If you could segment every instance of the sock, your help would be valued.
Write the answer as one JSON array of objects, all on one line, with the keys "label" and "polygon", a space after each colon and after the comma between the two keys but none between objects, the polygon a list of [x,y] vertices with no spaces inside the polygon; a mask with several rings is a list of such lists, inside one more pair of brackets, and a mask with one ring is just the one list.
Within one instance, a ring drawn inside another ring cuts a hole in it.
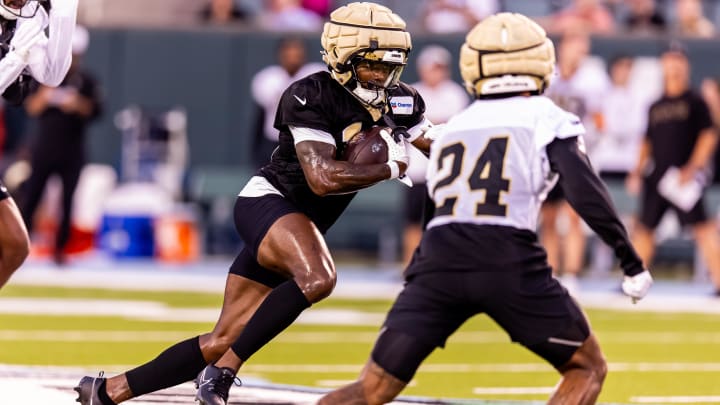
[{"label": "sock", "polygon": [[103,405],[117,405],[108,395],[107,391],[106,390],[106,380],[103,380],[98,390],[98,397]]},{"label": "sock", "polygon": [[135,397],[177,385],[194,379],[207,364],[202,354],[199,343],[199,336],[198,336],[174,345],[167,349],[151,361],[127,372],[126,375],[129,387]]},{"label": "sock", "polygon": [[256,352],[291,324],[300,314],[304,310],[311,305],[294,280],[288,280],[277,287],[269,294],[248,322],[242,333],[231,347],[234,353],[245,362]]}]

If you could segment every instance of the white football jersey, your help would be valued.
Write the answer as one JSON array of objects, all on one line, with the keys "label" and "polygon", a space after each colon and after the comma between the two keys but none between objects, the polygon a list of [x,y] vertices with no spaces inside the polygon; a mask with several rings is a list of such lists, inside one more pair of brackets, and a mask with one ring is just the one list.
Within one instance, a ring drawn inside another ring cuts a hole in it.
[{"label": "white football jersey", "polygon": [[449,223],[466,223],[509,226],[535,232],[541,203],[557,180],[557,174],[551,171],[545,148],[555,139],[577,136],[580,143],[585,130],[578,117],[559,108],[548,98],[541,96],[519,97],[491,100],[477,100],[447,123],[432,145],[427,175],[428,191],[436,206],[435,217],[428,223],[428,228]]}]

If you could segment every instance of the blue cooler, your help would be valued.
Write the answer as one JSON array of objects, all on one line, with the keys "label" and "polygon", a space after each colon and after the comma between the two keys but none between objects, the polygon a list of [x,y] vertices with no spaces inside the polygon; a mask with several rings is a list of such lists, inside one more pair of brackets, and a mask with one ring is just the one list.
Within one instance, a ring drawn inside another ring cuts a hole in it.
[{"label": "blue cooler", "polygon": [[116,258],[142,258],[153,257],[155,253],[153,217],[148,215],[119,215],[105,214],[102,219],[98,246],[105,252]]}]

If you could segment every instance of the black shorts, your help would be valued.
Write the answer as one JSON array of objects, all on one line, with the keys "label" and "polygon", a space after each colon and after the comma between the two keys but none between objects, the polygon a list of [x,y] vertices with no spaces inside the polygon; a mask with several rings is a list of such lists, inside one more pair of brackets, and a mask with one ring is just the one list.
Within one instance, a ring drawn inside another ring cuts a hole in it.
[{"label": "black shorts", "polygon": [[565,200],[564,192],[558,181],[558,183],[549,191],[545,201],[547,203],[552,204],[561,202]]},{"label": "black shorts", "polygon": [[[565,363],[589,335],[589,327],[582,311],[566,290],[552,275],[544,254],[537,254],[534,242],[521,240],[532,232],[494,226],[477,227],[454,224],[430,229],[423,239],[435,239],[434,243],[422,244],[408,270],[407,282],[390,311],[385,322],[387,328],[413,336],[427,344],[443,347],[447,338],[468,319],[476,314],[485,313],[506,331],[514,341],[522,344],[557,366]],[[470,262],[475,271],[459,271],[458,265],[442,258],[456,257],[461,250],[465,261]],[[548,348],[547,343],[551,342],[556,341],[575,342],[576,346]],[[482,244],[493,244],[497,254],[482,252]],[[504,258],[503,253],[513,252],[522,256]],[[430,249],[433,244],[430,258],[425,251]],[[442,240],[451,241],[443,247]]]},{"label": "black shorts", "polygon": [[241,238],[245,243],[243,248],[230,267],[229,272],[252,280],[273,288],[287,280],[286,276],[262,267],[256,260],[259,246],[270,227],[281,217],[291,213],[300,212],[296,207],[284,198],[275,194],[269,194],[258,197],[238,197],[234,209],[234,219],[237,230]]},{"label": "black shorts", "polygon": [[704,204],[704,193],[699,200],[697,204],[688,212],[683,211],[661,196],[657,190],[657,182],[646,180],[643,185],[643,190],[641,198],[641,204],[639,218],[642,225],[651,230],[655,229],[668,209],[674,210],[677,215],[679,221],[683,226],[701,223],[706,221],[707,217]]},{"label": "black shorts", "polygon": [[414,185],[405,192],[405,210],[404,212],[406,224],[421,225],[425,209],[425,205],[427,198],[427,188],[425,183],[420,183]]}]

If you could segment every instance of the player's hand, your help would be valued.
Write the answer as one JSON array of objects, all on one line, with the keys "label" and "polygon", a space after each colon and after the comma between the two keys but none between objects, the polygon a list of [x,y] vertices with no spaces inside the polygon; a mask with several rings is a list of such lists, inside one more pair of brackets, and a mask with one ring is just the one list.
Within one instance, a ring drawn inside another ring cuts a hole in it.
[{"label": "player's hand", "polygon": [[430,141],[434,141],[441,134],[445,124],[433,124],[435,125],[430,125],[424,128],[423,127],[422,136]]},{"label": "player's hand", "polygon": [[395,178],[404,174],[407,169],[409,163],[409,159],[406,148],[407,147],[407,143],[404,137],[401,137],[397,143],[393,138],[391,133],[386,129],[380,131],[381,138],[385,141],[388,149],[388,163],[392,162],[396,162],[400,171],[397,176],[390,178]]},{"label": "player's hand", "polygon": [[644,271],[634,276],[624,276],[622,287],[623,292],[630,297],[634,303],[638,301],[647,295],[649,289],[653,282],[653,278],[648,270],[644,270]]},{"label": "player's hand", "polygon": [[30,49],[44,37],[43,27],[41,21],[34,19],[24,19],[18,26],[10,42],[11,50],[19,56],[26,62],[29,55]]}]

